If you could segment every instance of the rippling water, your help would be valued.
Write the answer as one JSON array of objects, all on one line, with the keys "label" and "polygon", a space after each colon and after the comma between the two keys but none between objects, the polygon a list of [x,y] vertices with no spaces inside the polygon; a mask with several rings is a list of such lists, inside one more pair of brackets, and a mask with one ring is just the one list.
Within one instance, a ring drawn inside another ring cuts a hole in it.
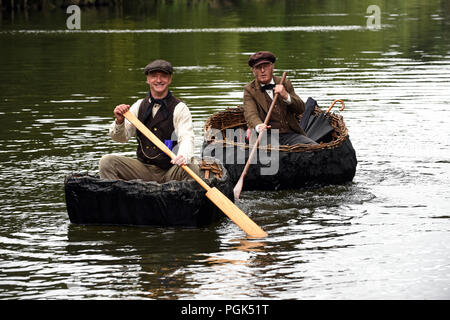
[{"label": "rippling water", "polygon": [[[365,29],[365,7],[346,14],[343,8],[327,14],[341,25],[354,26],[357,17],[362,28],[326,28],[331,22],[310,28],[303,25],[286,30],[247,32],[237,24],[225,31],[185,33],[178,34],[102,32],[67,34],[54,32],[23,32],[19,30],[41,30],[40,25],[12,26],[4,19],[1,32],[0,119],[0,299],[118,298],[183,299],[248,299],[446,299],[450,298],[450,193],[450,122],[448,107],[450,78],[449,9],[437,2],[437,6],[404,9],[401,5],[383,8],[383,28],[377,32]],[[269,192],[243,192],[238,206],[270,234],[263,240],[247,240],[239,228],[226,219],[218,226],[202,229],[175,229],[77,226],[69,224],[63,192],[64,177],[71,172],[97,172],[98,160],[104,153],[117,152],[133,156],[135,142],[123,145],[111,141],[107,134],[114,104],[134,101],[146,93],[141,67],[159,54],[175,63],[175,75],[172,91],[189,105],[194,118],[196,153],[200,154],[203,122],[215,111],[241,104],[242,86],[252,78],[246,63],[250,53],[262,48],[276,52],[279,59],[277,74],[286,71],[302,99],[313,96],[324,110],[336,97],[346,101],[346,109],[342,112],[358,157],[358,167],[353,183],[316,189]],[[319,21],[325,12],[312,12],[299,15],[308,21]],[[236,20],[232,13],[225,11],[223,21]],[[411,31],[424,18],[425,30]],[[154,42],[161,45],[156,55],[149,48]],[[286,16],[298,17],[300,12],[294,10]],[[144,30],[150,27],[142,23],[137,29]],[[203,28],[219,28],[213,23]]]}]

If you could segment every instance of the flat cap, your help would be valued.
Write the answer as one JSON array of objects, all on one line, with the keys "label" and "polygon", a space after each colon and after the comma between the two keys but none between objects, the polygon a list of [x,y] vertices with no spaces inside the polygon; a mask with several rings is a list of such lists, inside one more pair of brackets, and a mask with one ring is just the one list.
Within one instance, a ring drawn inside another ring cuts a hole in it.
[{"label": "flat cap", "polygon": [[250,56],[248,63],[250,67],[255,67],[261,64],[266,63],[273,63],[277,60],[274,54],[268,51],[259,51]]},{"label": "flat cap", "polygon": [[170,74],[174,73],[173,72],[173,68],[170,62],[161,59],[157,59],[147,65],[144,69],[145,76],[146,74],[147,76],[150,72],[155,71],[161,71]]}]

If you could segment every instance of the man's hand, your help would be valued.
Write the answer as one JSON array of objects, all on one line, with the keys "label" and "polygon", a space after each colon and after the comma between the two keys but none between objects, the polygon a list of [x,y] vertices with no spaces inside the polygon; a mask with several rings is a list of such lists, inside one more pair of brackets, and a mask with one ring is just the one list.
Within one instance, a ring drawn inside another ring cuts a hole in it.
[{"label": "man's hand", "polygon": [[182,155],[177,155],[175,159],[171,160],[171,163],[179,166],[186,165],[187,163],[187,162],[184,156]]},{"label": "man's hand", "polygon": [[121,104],[117,106],[116,106],[114,110],[114,115],[116,119],[116,123],[118,124],[122,124],[123,123],[125,118],[124,118],[123,114],[129,110],[131,105]]},{"label": "man's hand", "polygon": [[287,100],[289,98],[289,94],[286,90],[283,84],[277,84],[274,88],[274,94],[278,94],[277,93],[285,100]]},{"label": "man's hand", "polygon": [[255,128],[258,134],[259,133],[260,133],[266,130],[271,128],[271,126],[270,125],[266,125],[263,123],[259,124],[255,127]]}]

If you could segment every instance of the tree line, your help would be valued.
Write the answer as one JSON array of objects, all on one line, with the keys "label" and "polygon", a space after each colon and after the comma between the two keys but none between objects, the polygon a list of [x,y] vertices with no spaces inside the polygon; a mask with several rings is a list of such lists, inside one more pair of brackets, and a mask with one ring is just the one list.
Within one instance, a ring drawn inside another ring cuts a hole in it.
[{"label": "tree line", "polygon": [[55,8],[60,7],[66,7],[73,4],[81,6],[122,6],[124,1],[122,0],[0,0],[0,8],[4,10],[43,10]]}]

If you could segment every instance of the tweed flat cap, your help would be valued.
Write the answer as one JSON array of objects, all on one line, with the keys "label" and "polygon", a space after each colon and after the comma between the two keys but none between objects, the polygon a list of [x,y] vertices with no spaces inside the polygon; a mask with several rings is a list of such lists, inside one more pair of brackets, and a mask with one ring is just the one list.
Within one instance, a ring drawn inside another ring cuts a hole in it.
[{"label": "tweed flat cap", "polygon": [[157,59],[147,65],[144,69],[145,76],[146,74],[147,76],[150,72],[155,71],[161,71],[170,74],[174,73],[173,72],[173,68],[170,62],[161,59]]},{"label": "tweed flat cap", "polygon": [[248,63],[250,67],[255,67],[261,64],[266,63],[273,63],[277,60],[274,54],[268,51],[259,51],[250,56]]}]

